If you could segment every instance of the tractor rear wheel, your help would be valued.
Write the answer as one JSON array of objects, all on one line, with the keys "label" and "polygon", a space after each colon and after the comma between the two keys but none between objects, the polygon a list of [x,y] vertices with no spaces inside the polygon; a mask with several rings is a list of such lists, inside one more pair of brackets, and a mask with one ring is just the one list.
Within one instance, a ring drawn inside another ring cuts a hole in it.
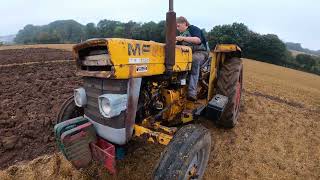
[{"label": "tractor rear wheel", "polygon": [[220,94],[228,97],[229,100],[220,119],[216,122],[219,125],[226,128],[232,128],[237,124],[238,116],[239,118],[239,113],[241,98],[243,83],[243,69],[242,60],[239,58],[232,58],[230,59],[226,59],[223,65],[222,65],[220,73],[218,77],[217,86],[217,94]]},{"label": "tractor rear wheel", "polygon": [[72,95],[63,103],[61,107],[57,117],[56,120],[56,124],[57,124],[64,121],[84,115],[84,109],[77,106],[76,105],[74,101],[74,96]]},{"label": "tractor rear wheel", "polygon": [[162,154],[157,166],[154,172],[154,179],[177,179],[181,180],[188,179],[201,179],[203,175],[208,162],[211,146],[211,136],[209,131],[204,127],[200,125],[195,125],[191,124],[183,127],[177,132]]}]

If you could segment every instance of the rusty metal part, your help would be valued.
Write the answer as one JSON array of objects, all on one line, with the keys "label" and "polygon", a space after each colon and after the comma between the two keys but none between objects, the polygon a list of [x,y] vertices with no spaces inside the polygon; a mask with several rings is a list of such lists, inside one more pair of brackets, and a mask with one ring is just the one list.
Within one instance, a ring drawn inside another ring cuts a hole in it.
[{"label": "rusty metal part", "polygon": [[194,120],[192,111],[183,111],[181,116],[181,120],[183,123],[187,123],[193,121]]},{"label": "rusty metal part", "polygon": [[111,61],[110,55],[106,54],[97,54],[99,55],[95,55],[85,56],[83,62],[82,60],[82,65],[89,66],[111,66],[113,65]]},{"label": "rusty metal part", "polygon": [[92,71],[78,70],[76,73],[77,76],[91,77],[104,78],[109,78],[114,76],[114,72],[112,71]]},{"label": "rusty metal part", "polygon": [[241,48],[234,44],[220,44],[216,46],[214,50],[214,52],[234,52],[238,51],[241,52]]},{"label": "rusty metal part", "polygon": [[169,110],[176,102],[177,104],[177,101],[176,101],[172,102],[172,103],[167,105],[166,107],[165,105],[165,108],[159,112],[159,113],[154,116],[155,121],[156,120],[161,119],[162,116],[163,118],[163,114]]},{"label": "rusty metal part", "polygon": [[127,92],[128,96],[128,100],[126,116],[125,120],[126,136],[126,140],[128,141],[131,139],[135,122],[136,113],[138,104],[140,89],[142,79],[140,78],[130,78],[128,84],[128,88]]},{"label": "rusty metal part", "polygon": [[169,127],[161,125],[160,122],[157,122],[153,124],[153,127],[156,129],[160,129],[171,135],[174,135],[177,130],[177,128],[175,127]]},{"label": "rusty metal part", "polygon": [[[165,145],[169,144],[169,143],[173,137],[173,136],[165,134],[160,132],[156,132],[142,126],[136,125],[134,125],[135,135],[135,136],[140,137],[145,135],[147,138],[149,142],[155,142],[155,141],[161,144]],[[153,139],[150,139],[151,138]]]},{"label": "rusty metal part", "polygon": [[166,17],[166,36],[165,55],[165,62],[166,72],[169,74],[171,74],[173,70],[173,66],[175,65],[175,53],[176,35],[176,14],[173,10],[173,0],[169,0],[169,12],[167,12]]},{"label": "rusty metal part", "polygon": [[86,41],[73,46],[73,51],[77,54],[80,49],[83,49],[88,47],[97,46],[106,46],[107,44],[107,39],[103,38],[98,38],[96,39],[90,39],[90,41]]},{"label": "rusty metal part", "polygon": [[175,127],[169,127],[161,125],[161,122],[157,121],[156,123],[151,116],[147,118],[142,121],[141,126],[152,129],[153,130],[157,130],[155,131],[161,130],[169,134],[170,135],[174,135],[177,130],[177,128]]}]

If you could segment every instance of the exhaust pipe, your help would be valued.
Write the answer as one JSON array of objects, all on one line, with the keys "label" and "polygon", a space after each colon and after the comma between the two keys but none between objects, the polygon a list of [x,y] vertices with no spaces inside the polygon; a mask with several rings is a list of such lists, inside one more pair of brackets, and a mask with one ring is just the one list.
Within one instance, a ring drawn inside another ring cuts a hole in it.
[{"label": "exhaust pipe", "polygon": [[173,9],[173,0],[169,0],[169,10],[166,15],[166,36],[165,55],[165,60],[166,74],[172,74],[173,70],[173,66],[175,65],[175,53],[176,35],[176,14]]}]

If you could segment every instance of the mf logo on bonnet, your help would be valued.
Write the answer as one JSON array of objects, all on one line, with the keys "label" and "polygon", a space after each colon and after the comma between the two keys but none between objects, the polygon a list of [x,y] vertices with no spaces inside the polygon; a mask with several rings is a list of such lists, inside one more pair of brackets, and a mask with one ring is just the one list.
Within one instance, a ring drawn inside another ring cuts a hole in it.
[{"label": "mf logo on bonnet", "polygon": [[151,52],[150,51],[150,45],[135,43],[137,44],[129,43],[128,44],[128,55],[130,56],[134,55],[132,56],[139,56],[145,53]]}]

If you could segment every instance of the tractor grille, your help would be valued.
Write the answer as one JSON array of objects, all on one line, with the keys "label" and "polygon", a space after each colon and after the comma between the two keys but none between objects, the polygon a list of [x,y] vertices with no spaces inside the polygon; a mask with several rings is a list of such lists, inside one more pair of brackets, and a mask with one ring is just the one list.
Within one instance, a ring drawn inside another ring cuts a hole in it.
[{"label": "tractor grille", "polygon": [[98,97],[103,94],[126,94],[127,92],[127,80],[115,80],[107,79],[95,78],[88,77],[84,78],[84,87],[86,91],[87,99],[87,105],[84,109],[85,115],[89,117],[91,119],[103,125],[109,126],[115,128],[124,128],[124,120],[125,112],[122,112],[119,116],[111,118],[106,118],[102,116],[99,110]]},{"label": "tractor grille", "polygon": [[108,53],[108,48],[105,46],[93,46],[91,47],[85,48],[80,50],[79,53],[79,55],[81,70],[92,71],[111,71],[112,67],[112,63],[110,57],[110,56]]}]

